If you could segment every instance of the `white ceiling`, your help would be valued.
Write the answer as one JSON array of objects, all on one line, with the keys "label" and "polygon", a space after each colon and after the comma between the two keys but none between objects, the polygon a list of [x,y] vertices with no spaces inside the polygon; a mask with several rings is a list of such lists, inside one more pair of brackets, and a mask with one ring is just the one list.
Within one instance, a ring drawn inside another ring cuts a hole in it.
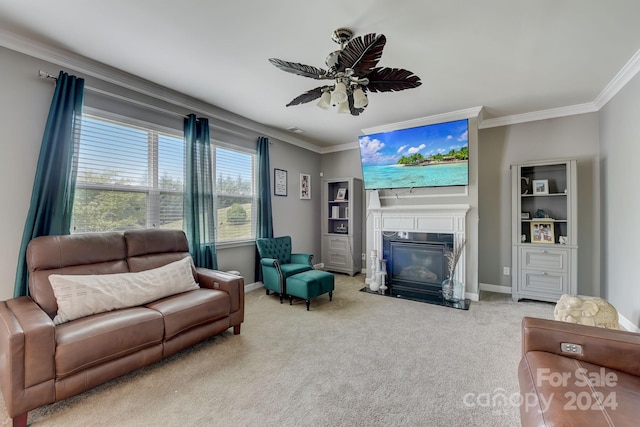
[{"label": "white ceiling", "polygon": [[[484,105],[484,119],[504,117],[592,103],[640,49],[640,0],[356,0],[346,1],[254,0],[250,1],[144,0],[0,0],[0,27],[5,31],[95,60],[275,128],[286,129],[295,126],[305,131],[297,137],[322,147],[352,143],[366,129]],[[314,102],[285,108],[290,99],[323,83],[278,70],[267,61],[271,57],[325,68],[324,58],[339,47],[329,38],[334,28],[350,27],[357,35],[380,32],[388,39],[379,65],[412,70],[424,82],[419,88],[398,92],[369,94],[369,107],[358,117],[318,109]]]}]

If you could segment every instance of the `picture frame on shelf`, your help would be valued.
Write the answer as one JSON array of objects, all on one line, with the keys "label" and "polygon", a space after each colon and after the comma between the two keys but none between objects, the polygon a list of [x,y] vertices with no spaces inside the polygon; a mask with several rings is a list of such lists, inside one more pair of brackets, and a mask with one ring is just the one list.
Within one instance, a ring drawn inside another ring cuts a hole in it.
[{"label": "picture frame on shelf", "polygon": [[346,188],[339,188],[337,192],[335,200],[338,201],[342,201],[346,200],[346,196],[347,190]]},{"label": "picture frame on shelf", "polygon": [[310,200],[311,198],[311,175],[309,174],[301,173],[300,176],[300,199],[306,200]]},{"label": "picture frame on shelf", "polygon": [[287,186],[287,171],[285,170],[274,168],[274,195],[279,196],[287,196],[288,189]]},{"label": "picture frame on shelf", "polygon": [[530,213],[528,212],[521,212],[521,219],[527,220],[531,219],[530,217]]},{"label": "picture frame on shelf", "polygon": [[540,179],[538,180],[532,180],[532,186],[533,194],[536,195],[548,195],[549,193],[548,179]]},{"label": "picture frame on shelf", "polygon": [[535,221],[531,223],[531,243],[548,244],[555,244],[554,227],[554,223],[550,221]]}]

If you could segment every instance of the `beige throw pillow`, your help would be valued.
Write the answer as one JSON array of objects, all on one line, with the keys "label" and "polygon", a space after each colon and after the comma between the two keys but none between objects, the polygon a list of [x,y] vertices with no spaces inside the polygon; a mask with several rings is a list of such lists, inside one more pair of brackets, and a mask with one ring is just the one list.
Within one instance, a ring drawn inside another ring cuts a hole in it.
[{"label": "beige throw pillow", "polygon": [[141,305],[175,294],[197,289],[199,288],[193,277],[191,256],[158,268],[140,272],[97,275],[63,275],[53,274],[48,277],[57,301],[58,311],[52,322],[56,325],[89,315],[113,310]]}]

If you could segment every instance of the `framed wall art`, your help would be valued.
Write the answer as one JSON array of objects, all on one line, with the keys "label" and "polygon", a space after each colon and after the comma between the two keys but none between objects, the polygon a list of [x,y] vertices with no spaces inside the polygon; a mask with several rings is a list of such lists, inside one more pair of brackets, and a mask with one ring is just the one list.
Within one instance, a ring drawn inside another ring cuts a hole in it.
[{"label": "framed wall art", "polygon": [[300,199],[304,199],[307,200],[311,199],[311,178],[310,174],[306,174],[302,173],[300,175]]},{"label": "framed wall art", "polygon": [[277,169],[274,168],[274,195],[279,196],[287,196],[287,170]]}]

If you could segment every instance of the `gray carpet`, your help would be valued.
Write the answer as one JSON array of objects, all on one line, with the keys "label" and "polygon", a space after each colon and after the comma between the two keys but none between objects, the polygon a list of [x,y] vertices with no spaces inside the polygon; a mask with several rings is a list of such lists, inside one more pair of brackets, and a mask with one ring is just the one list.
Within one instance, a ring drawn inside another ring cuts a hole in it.
[{"label": "gray carpet", "polygon": [[314,300],[308,313],[302,301],[280,305],[276,296],[266,296],[262,289],[246,294],[246,318],[241,335],[235,336],[229,331],[157,364],[124,376],[76,397],[32,411],[29,416],[30,424],[46,426],[184,426],[518,426],[519,420],[518,407],[500,400],[518,393],[517,366],[520,356],[520,323],[523,316],[553,318],[553,304],[526,302],[513,303],[506,295],[486,294],[467,311],[357,292],[364,285],[362,276],[336,275],[336,289],[332,303],[326,294]]}]

